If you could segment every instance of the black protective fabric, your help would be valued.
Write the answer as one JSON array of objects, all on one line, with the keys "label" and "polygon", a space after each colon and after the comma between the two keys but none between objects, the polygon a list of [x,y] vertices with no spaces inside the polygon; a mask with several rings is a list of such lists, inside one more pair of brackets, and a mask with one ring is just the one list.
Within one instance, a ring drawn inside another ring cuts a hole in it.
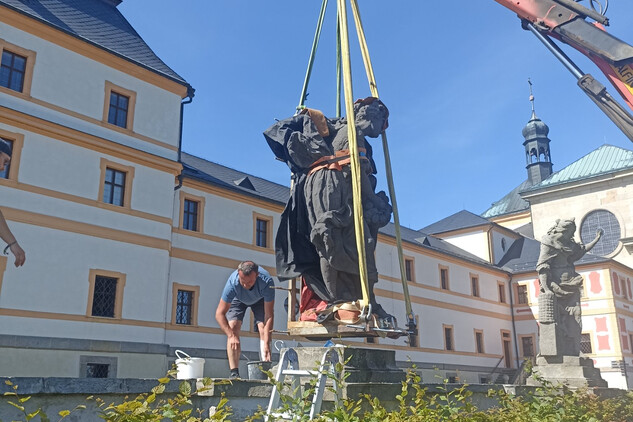
[{"label": "black protective fabric", "polygon": [[[348,149],[347,126],[345,119],[327,119],[329,135],[325,137],[320,135],[308,114],[301,114],[278,122],[264,132],[264,136],[277,158],[287,163],[293,175],[290,198],[282,215],[275,242],[277,274],[280,280],[303,276],[308,286],[322,299],[330,303],[354,301],[362,297],[360,282],[353,216],[351,173],[349,166],[343,166],[342,170],[323,168],[309,174],[311,165],[324,156],[333,156],[335,152]],[[374,255],[378,229],[389,222],[392,209],[384,192],[375,195],[375,170],[371,146],[363,137],[358,136],[358,147],[366,149],[366,159],[361,160],[361,170],[362,199],[365,218],[365,242],[372,304],[375,310],[380,310],[373,296],[373,286],[378,279]]]}]

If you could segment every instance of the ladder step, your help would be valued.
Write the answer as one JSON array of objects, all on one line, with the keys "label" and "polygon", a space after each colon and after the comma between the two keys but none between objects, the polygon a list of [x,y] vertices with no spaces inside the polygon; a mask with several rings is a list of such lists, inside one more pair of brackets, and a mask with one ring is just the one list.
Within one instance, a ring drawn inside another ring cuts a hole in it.
[{"label": "ladder step", "polygon": [[282,375],[299,376],[317,376],[321,374],[319,371],[309,370],[302,370],[286,369],[282,371]]}]

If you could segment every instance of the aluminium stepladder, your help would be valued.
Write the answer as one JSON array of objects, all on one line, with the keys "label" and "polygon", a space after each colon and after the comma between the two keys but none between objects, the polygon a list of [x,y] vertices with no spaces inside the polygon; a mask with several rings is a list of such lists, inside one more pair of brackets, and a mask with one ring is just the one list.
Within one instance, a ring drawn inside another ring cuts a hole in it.
[{"label": "aluminium stepladder", "polygon": [[294,399],[301,394],[301,377],[317,377],[316,383],[309,415],[310,420],[314,419],[320,412],[326,384],[328,378],[334,378],[334,389],[336,404],[340,405],[341,401],[340,382],[341,381],[340,374],[337,370],[337,365],[339,362],[339,355],[336,348],[328,348],[324,353],[319,366],[318,370],[303,370],[299,368],[298,357],[297,353],[294,349],[290,348],[282,353],[276,375],[275,379],[276,383],[273,388],[268,407],[265,420],[269,422],[279,420],[293,420],[297,417],[290,412],[279,413],[277,410],[280,404],[281,392],[278,387],[282,387],[287,376],[292,378],[291,388]]}]

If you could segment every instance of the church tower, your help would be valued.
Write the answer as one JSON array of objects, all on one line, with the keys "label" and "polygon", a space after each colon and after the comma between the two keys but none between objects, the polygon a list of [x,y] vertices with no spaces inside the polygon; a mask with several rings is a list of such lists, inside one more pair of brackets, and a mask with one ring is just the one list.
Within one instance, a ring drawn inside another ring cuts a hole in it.
[{"label": "church tower", "polygon": [[532,91],[532,82],[528,79],[530,87],[530,100],[532,108],[532,113],[531,118],[521,132],[525,140],[523,143],[525,150],[527,166],[528,178],[530,185],[536,185],[551,175],[553,171],[552,166],[548,134],[549,130],[548,126],[535,115],[534,98]]}]

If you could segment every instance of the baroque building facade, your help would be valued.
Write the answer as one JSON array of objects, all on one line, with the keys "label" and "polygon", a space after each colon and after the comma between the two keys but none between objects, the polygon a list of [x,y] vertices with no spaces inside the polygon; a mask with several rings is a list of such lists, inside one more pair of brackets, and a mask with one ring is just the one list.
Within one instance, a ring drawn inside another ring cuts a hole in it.
[{"label": "baroque building facade", "polygon": [[[182,152],[181,123],[184,105],[193,99],[193,88],[153,53],[120,13],[117,0],[53,1],[0,0],[0,48],[3,54],[0,81],[0,136],[13,144],[14,156],[10,167],[0,180],[0,205],[13,231],[27,252],[27,265],[16,270],[8,257],[0,257],[0,376],[160,378],[168,369],[178,348],[206,359],[205,376],[227,376],[226,339],[213,317],[226,278],[242,259],[252,259],[275,275],[273,236],[288,195],[288,187]],[[611,386],[627,388],[627,380],[611,362],[631,361],[633,325],[630,258],[630,174],[633,164],[610,173],[552,181],[566,170],[551,175],[551,156],[542,125],[524,132],[529,175],[541,178],[524,184],[481,216],[463,210],[420,230],[402,228],[407,280],[420,333],[414,345],[402,339],[338,340],[342,343],[393,350],[403,368],[415,362],[428,382],[438,375],[453,381],[478,382],[513,381],[524,359],[538,354],[536,261],[539,243],[533,239],[550,225],[547,218],[560,212],[584,222],[595,201],[615,216],[621,230],[613,252],[588,256],[577,266],[587,281],[583,308],[589,356],[593,357]],[[403,299],[393,225],[380,232],[376,256],[380,279],[375,292],[386,310],[404,321]],[[290,345],[315,344],[286,335],[286,291],[277,290],[275,340]],[[249,315],[243,326],[243,350],[248,359],[257,359],[258,338]]]}]

